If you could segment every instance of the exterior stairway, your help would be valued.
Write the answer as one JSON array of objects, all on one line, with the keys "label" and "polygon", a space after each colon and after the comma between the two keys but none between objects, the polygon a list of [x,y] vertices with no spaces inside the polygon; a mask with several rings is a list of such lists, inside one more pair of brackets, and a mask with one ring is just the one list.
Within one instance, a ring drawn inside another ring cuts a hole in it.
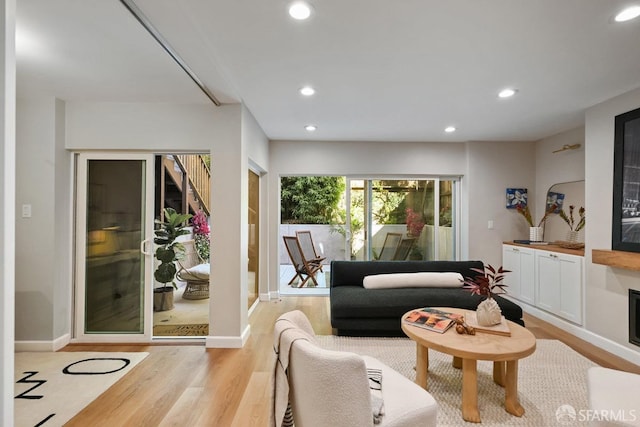
[{"label": "exterior stairway", "polygon": [[195,214],[198,210],[202,210],[206,215],[210,216],[210,170],[201,155],[162,155],[161,159],[160,200],[161,211],[166,207],[171,207],[180,212]]}]

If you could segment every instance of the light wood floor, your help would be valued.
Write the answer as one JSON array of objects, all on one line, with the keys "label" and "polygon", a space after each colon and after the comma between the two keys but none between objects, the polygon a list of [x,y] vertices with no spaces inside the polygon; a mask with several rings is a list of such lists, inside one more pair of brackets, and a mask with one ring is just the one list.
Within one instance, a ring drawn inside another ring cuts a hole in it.
[{"label": "light wood floor", "polygon": [[[286,297],[279,301],[259,303],[251,317],[251,336],[243,349],[207,349],[200,345],[103,345],[73,344],[65,347],[64,351],[145,351],[151,353],[144,361],[71,420],[66,426],[178,426],[263,427],[268,425],[270,377],[272,366],[272,336],[273,324],[279,315],[294,309],[300,309],[309,317],[317,335],[328,335],[332,333],[329,320],[328,297]],[[539,338],[561,340],[586,357],[601,365],[640,374],[640,367],[608,353],[557,328],[531,316],[525,315],[526,326]]]}]

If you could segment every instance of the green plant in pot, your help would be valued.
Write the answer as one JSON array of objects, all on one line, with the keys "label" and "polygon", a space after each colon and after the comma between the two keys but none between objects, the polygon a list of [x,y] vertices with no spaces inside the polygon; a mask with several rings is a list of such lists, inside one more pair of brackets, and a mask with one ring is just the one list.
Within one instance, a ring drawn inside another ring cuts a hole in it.
[{"label": "green plant in pot", "polygon": [[164,221],[156,220],[155,222],[157,227],[154,231],[155,236],[154,243],[158,246],[155,252],[155,257],[160,263],[153,274],[156,281],[162,284],[162,286],[154,288],[154,310],[159,311],[169,310],[173,308],[173,292],[177,287],[175,280],[177,269],[174,261],[182,259],[185,249],[181,243],[176,241],[179,236],[186,235],[190,233],[186,228],[187,221],[193,216],[190,214],[183,214],[177,213],[173,208],[166,208],[164,211]]}]

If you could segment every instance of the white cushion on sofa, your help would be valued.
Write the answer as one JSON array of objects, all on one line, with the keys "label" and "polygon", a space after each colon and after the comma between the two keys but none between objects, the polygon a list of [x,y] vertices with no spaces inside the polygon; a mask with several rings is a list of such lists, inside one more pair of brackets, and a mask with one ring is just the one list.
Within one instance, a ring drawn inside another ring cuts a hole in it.
[{"label": "white cushion on sofa", "polygon": [[363,286],[368,289],[401,288],[430,287],[461,287],[463,284],[463,278],[460,273],[452,272],[418,272],[414,273],[399,273],[381,274],[365,276],[363,280]]}]

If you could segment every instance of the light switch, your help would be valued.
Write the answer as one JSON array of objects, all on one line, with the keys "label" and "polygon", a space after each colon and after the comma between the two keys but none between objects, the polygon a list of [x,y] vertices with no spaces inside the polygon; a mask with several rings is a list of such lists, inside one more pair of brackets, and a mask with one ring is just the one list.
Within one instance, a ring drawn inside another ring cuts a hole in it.
[{"label": "light switch", "polygon": [[492,220],[488,220],[488,229],[494,229],[494,221]]},{"label": "light switch", "polygon": [[22,218],[31,218],[32,216],[32,205],[30,204],[23,204],[22,207]]}]

